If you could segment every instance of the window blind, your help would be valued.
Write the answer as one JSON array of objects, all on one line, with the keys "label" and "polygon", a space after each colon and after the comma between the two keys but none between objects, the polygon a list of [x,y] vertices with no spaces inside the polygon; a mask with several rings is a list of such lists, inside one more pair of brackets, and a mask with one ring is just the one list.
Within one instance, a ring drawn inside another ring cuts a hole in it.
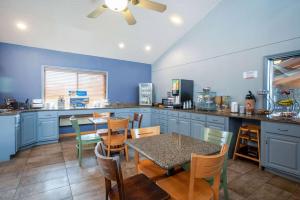
[{"label": "window blind", "polygon": [[66,106],[69,106],[69,100],[68,91],[73,90],[82,90],[87,91],[88,96],[90,101],[88,106],[92,106],[95,101],[100,101],[106,98],[106,81],[107,77],[105,72],[99,72],[80,70],[75,70],[63,69],[51,67],[44,67],[44,97],[45,103],[56,103],[59,97],[63,96],[66,101]]}]

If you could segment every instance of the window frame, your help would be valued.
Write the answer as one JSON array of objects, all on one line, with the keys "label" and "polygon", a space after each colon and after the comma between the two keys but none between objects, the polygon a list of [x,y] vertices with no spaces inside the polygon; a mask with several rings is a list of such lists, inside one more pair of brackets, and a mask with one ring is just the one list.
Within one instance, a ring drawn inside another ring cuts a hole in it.
[{"label": "window frame", "polygon": [[108,75],[109,75],[108,71],[96,70],[86,69],[82,69],[79,67],[64,67],[49,65],[42,65],[41,68],[41,96],[44,103],[45,101],[45,69],[48,68],[56,69],[61,70],[72,71],[79,72],[96,73],[104,73],[106,76],[106,86],[105,99],[108,99]]}]

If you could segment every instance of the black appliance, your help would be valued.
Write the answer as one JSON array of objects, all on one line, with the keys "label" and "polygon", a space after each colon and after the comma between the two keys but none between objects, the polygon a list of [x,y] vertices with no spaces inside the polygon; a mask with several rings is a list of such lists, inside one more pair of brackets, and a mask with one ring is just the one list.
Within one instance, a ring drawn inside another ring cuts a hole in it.
[{"label": "black appliance", "polygon": [[172,95],[174,98],[174,102],[173,107],[176,108],[183,108],[183,103],[187,101],[189,101],[193,102],[194,84],[193,80],[177,79],[172,79]]}]

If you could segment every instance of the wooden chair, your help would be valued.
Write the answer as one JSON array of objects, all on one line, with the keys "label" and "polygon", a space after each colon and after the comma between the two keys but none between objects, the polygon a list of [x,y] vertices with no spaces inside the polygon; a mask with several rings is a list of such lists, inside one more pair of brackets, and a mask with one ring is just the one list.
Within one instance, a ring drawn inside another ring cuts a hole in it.
[{"label": "wooden chair", "polygon": [[[119,157],[105,157],[105,153],[104,148],[102,142],[99,142],[95,148],[95,152],[101,173],[105,177],[106,199],[115,200],[164,200],[169,199],[169,195],[161,189],[150,180],[143,174],[139,174],[123,180],[122,172],[120,164]],[[112,187],[111,181],[115,181],[117,183]]]},{"label": "wooden chair", "polygon": [[[99,118],[103,118],[107,119],[111,117],[111,113],[110,112],[106,112],[102,113],[93,112],[93,118],[95,119]],[[108,131],[108,129],[97,129],[97,124],[94,124],[95,131],[96,131],[99,136],[103,135],[107,135]]]},{"label": "wooden chair", "polygon": [[[142,118],[143,120],[143,114],[138,113],[134,113],[133,118],[131,121],[131,129],[137,128],[141,128]],[[131,130],[128,135],[128,138],[132,138]],[[138,126],[136,128],[135,126],[136,122]]]},{"label": "wooden chair", "polygon": [[[205,141],[219,145],[222,145],[227,144],[229,148],[231,141],[232,137],[232,133],[230,132],[220,131],[216,129],[206,128],[204,130],[203,138],[200,139],[203,139]],[[224,198],[225,200],[229,200],[228,188],[227,179],[227,173],[228,157],[228,153],[226,153],[221,175],[221,181],[220,188],[224,190]],[[212,184],[213,182],[213,178],[210,182]]]},{"label": "wooden chair", "polygon": [[[76,138],[77,144],[76,144],[78,160],[79,160],[79,166],[83,165],[82,164],[82,151],[85,150],[89,149],[93,149],[94,147],[92,144],[94,144],[98,143],[101,139],[98,134],[89,134],[81,135],[80,128],[78,122],[78,121],[75,117],[71,117],[70,119],[72,126],[74,129],[76,133]],[[92,145],[92,147],[90,146]]]},{"label": "wooden chair", "polygon": [[[129,119],[108,119],[107,123],[108,125],[108,134],[107,136],[103,136],[101,137],[103,141],[105,148],[109,157],[111,154],[111,152],[119,152],[124,151],[126,157],[126,161],[130,160],[129,159],[128,151],[128,147],[125,143],[125,142],[127,139],[128,129]],[[116,132],[120,132],[123,134],[112,134]]]},{"label": "wooden chair", "polygon": [[[207,156],[194,154],[194,152],[191,156],[191,168],[190,172],[185,171],[161,180],[157,181],[157,185],[167,192],[171,197],[172,199],[179,200],[203,200],[210,199],[219,200],[219,192],[220,178],[221,172],[226,154],[228,150],[228,145],[224,144],[219,154]],[[204,179],[210,177],[214,177],[214,182],[212,186]]]},{"label": "wooden chair", "polygon": [[[142,173],[146,175],[149,179],[154,180],[154,181],[159,179],[160,178],[165,177],[167,170],[163,169],[150,160],[146,159],[142,160],[139,159],[139,154],[136,150],[135,152],[135,161],[137,172],[138,173]],[[160,126],[156,126],[154,127],[150,127],[135,129],[131,129],[131,132],[133,139],[148,137],[158,135],[160,134]]]}]

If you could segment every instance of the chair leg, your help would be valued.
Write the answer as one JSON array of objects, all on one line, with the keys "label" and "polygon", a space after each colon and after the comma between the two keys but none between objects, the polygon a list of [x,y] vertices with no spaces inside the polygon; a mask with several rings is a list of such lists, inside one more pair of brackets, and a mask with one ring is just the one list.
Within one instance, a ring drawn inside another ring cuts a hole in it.
[{"label": "chair leg", "polygon": [[79,157],[78,155],[79,159],[78,157],[79,161],[79,165],[81,168],[82,164],[82,148],[81,147],[77,148],[79,149]]},{"label": "chair leg", "polygon": [[236,154],[238,151],[240,143],[240,135],[242,131],[240,130],[239,130],[236,143],[233,157],[233,160],[236,160]]},{"label": "chair leg", "polygon": [[107,156],[110,157],[110,146],[108,146],[107,151]]},{"label": "chair leg", "polygon": [[125,146],[125,150],[126,160],[128,163],[129,159],[128,150],[128,146],[126,144]]},{"label": "chair leg", "polygon": [[222,177],[222,182],[221,182],[224,193],[224,198],[225,200],[229,200],[228,188],[227,181],[227,171],[224,171],[222,174],[222,175],[221,179]]}]

